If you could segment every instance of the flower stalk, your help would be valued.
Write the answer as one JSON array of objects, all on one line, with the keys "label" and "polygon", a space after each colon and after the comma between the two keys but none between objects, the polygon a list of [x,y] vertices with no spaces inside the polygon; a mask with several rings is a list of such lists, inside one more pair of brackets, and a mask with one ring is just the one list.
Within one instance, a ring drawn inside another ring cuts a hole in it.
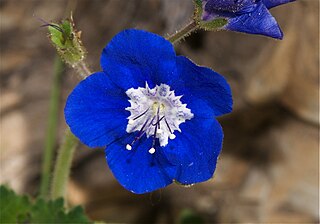
[{"label": "flower stalk", "polygon": [[91,75],[91,71],[89,69],[87,65],[84,61],[85,60],[81,60],[81,61],[73,65],[72,64],[72,68],[74,68],[77,72],[79,76],[80,79],[84,79],[90,75]]},{"label": "flower stalk", "polygon": [[64,140],[58,151],[58,156],[56,161],[51,190],[51,199],[56,199],[61,197],[65,197],[66,192],[66,188],[70,172],[73,157],[77,144],[78,146],[78,141],[76,137],[70,132],[69,128],[66,132]]},{"label": "flower stalk", "polygon": [[[69,177],[75,150],[79,142],[79,140],[71,133],[70,129],[67,129],[65,134],[63,143],[58,150],[58,154],[54,169],[53,179],[51,189],[51,199],[55,199],[61,197],[65,197],[67,185]],[[91,73],[84,61],[81,61],[81,63],[77,63],[73,68],[77,70],[80,78],[84,79],[90,75]]]},{"label": "flower stalk", "polygon": [[199,27],[197,22],[194,19],[193,21],[189,23],[184,27],[180,30],[173,34],[168,37],[167,40],[171,42],[172,44],[176,44],[190,35],[197,30],[198,30]]},{"label": "flower stalk", "polygon": [[60,58],[56,56],[54,64],[54,70],[53,81],[50,99],[49,116],[47,131],[46,136],[42,167],[42,173],[40,189],[40,196],[44,198],[48,197],[49,191],[50,179],[52,168],[52,164],[56,139],[59,104],[60,93],[61,83],[64,65]]},{"label": "flower stalk", "polygon": [[[80,78],[84,79],[90,75],[91,73],[88,67],[85,62],[86,51],[82,44],[80,37],[82,32],[76,30],[72,17],[70,19],[64,20],[59,24],[48,24],[49,32],[49,37],[53,45],[56,49],[62,61],[69,65],[76,70]],[[64,139],[62,144],[58,150],[58,154],[54,168],[53,177],[51,188],[51,199],[55,199],[61,197],[65,197],[67,186],[68,181],[75,150],[79,142],[77,138],[73,135],[69,129],[65,133]],[[52,156],[48,158],[52,160]],[[50,178],[47,174],[46,178]],[[46,182],[47,186],[49,184]]]}]

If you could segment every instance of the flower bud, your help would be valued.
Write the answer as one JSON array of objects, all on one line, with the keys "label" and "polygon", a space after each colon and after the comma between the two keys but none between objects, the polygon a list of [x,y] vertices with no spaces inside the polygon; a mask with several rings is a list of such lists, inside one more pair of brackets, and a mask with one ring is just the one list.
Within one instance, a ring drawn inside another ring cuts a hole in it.
[{"label": "flower bud", "polygon": [[208,31],[217,30],[218,30],[222,28],[228,23],[227,19],[223,18],[216,18],[212,20],[208,21],[206,21],[202,19],[203,11],[203,4],[202,0],[194,0],[195,9],[194,14],[194,20],[198,23],[200,28]]},{"label": "flower bud", "polygon": [[49,36],[52,43],[56,49],[62,60],[72,66],[74,66],[85,58],[86,54],[86,51],[82,44],[80,37],[82,32],[75,29],[75,25],[71,15],[70,19],[66,19],[58,23],[54,23],[48,24]]}]

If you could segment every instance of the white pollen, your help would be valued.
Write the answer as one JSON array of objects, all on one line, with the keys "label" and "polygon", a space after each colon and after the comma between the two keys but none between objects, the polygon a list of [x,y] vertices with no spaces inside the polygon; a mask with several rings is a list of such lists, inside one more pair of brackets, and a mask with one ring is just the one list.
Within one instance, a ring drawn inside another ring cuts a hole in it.
[{"label": "white pollen", "polygon": [[151,154],[154,154],[155,152],[155,148],[151,148],[151,150],[150,148],[148,152]]},{"label": "white pollen", "polygon": [[157,134],[159,134],[163,133],[163,130],[159,129],[157,129]]},{"label": "white pollen", "polygon": [[129,144],[127,144],[126,147],[126,149],[130,151],[131,149],[132,151],[132,146]]},{"label": "white pollen", "polygon": [[134,120],[130,119],[129,118],[128,124],[132,125],[134,122]]},{"label": "white pollen", "polygon": [[169,138],[172,140],[176,138],[176,135],[172,134],[170,134]]}]

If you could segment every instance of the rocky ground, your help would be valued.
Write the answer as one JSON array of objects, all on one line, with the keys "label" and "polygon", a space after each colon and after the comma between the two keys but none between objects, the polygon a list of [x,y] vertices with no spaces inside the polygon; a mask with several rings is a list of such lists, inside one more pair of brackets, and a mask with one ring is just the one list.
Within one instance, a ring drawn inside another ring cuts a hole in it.
[{"label": "rocky ground", "polygon": [[[202,216],[209,223],[220,222],[315,223],[319,222],[319,39],[319,1],[302,0],[271,10],[283,28],[285,35],[284,41],[276,41],[268,38],[228,32],[199,32],[177,47],[177,53],[186,55],[198,64],[210,67],[225,76],[231,84],[235,103],[234,112],[219,119],[225,131],[224,148],[213,180],[187,188],[173,185],[155,193],[144,195],[133,195],[122,188],[112,176],[105,162],[103,149],[89,149],[84,146],[79,147],[73,165],[72,176],[69,187],[69,201],[73,204],[84,203],[87,213],[94,219],[112,222],[141,223],[174,223],[182,210],[191,209]],[[60,0],[0,0],[0,17],[1,33],[0,38],[1,56],[0,60],[1,116],[1,171],[0,182],[8,184],[19,192],[36,193],[39,185],[41,161],[46,127],[54,57],[55,53],[46,36],[46,30],[40,27],[38,16],[48,21],[56,21],[63,18],[68,2]],[[88,61],[93,72],[99,70],[99,58],[102,47],[117,33],[125,28],[139,28],[162,34],[171,33],[188,22],[193,10],[190,0],[139,0],[123,1],[81,0],[76,2],[74,17],[78,28],[83,31],[83,41],[88,51]],[[68,94],[78,81],[73,70],[66,68],[63,80],[63,94],[61,101],[58,144],[66,127],[63,116],[63,105]]]}]

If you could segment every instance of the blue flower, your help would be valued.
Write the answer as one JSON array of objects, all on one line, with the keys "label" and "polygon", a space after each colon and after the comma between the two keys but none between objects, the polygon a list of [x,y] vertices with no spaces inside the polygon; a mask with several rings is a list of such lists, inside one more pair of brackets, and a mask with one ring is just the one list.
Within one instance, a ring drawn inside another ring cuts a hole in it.
[{"label": "blue flower", "polygon": [[202,0],[203,13],[202,14],[202,20],[207,21],[211,21],[217,18],[223,18],[227,19],[227,23],[222,29],[247,33],[252,34],[258,34],[268,36],[279,39],[283,39],[283,34],[277,22],[268,10],[273,7],[290,2],[295,0]]},{"label": "blue flower", "polygon": [[65,119],[71,130],[82,142],[90,147],[99,147],[106,146],[106,156],[107,162],[114,175],[125,188],[135,193],[143,193],[150,192],[168,185],[174,181],[187,185],[205,181],[212,177],[222,145],[223,134],[222,129],[215,117],[230,112],[232,108],[232,98],[229,85],[221,75],[207,68],[198,66],[188,59],[181,56],[176,56],[172,44],[160,36],[148,32],[131,29],[118,33],[103,50],[101,57],[101,64],[103,71],[95,73],[79,83],[69,96],[65,108]]}]

